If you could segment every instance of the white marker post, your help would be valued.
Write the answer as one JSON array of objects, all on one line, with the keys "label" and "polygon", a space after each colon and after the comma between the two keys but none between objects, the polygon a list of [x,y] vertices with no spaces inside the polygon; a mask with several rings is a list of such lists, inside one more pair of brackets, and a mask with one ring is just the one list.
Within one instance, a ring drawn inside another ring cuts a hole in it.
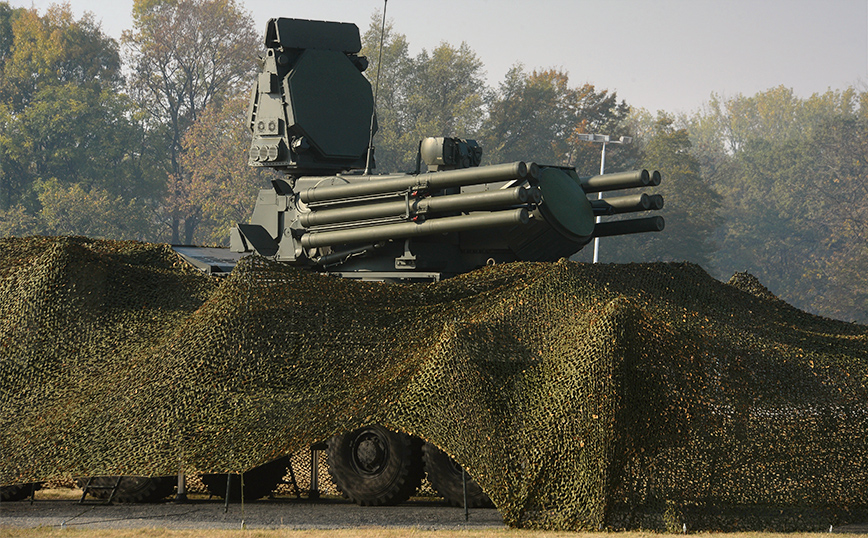
[{"label": "white marker post", "polygon": [[[632,137],[622,136],[617,139],[612,139],[609,135],[593,134],[578,134],[577,139],[584,141],[602,143],[601,161],[600,168],[600,175],[605,174],[605,162],[606,148],[607,144],[628,144],[632,142]],[[594,246],[593,263],[598,263],[599,259],[599,237],[594,237]],[[598,193],[598,201],[604,197],[602,191]],[[602,217],[598,216],[595,219],[595,223],[600,223]]]}]

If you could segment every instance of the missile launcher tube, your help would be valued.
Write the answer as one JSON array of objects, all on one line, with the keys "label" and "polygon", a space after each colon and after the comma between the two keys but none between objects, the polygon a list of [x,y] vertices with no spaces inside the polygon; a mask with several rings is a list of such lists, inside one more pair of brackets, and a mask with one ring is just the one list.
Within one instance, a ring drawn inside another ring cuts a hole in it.
[{"label": "missile launcher tube", "polygon": [[665,226],[665,221],[663,217],[657,216],[644,218],[597,223],[594,229],[594,237],[605,237],[630,234],[662,231]]},{"label": "missile launcher tube", "polygon": [[591,205],[594,209],[595,213],[618,214],[643,211],[652,209],[652,203],[651,196],[645,193],[641,194],[607,198],[605,199],[591,200]]},{"label": "missile launcher tube", "polygon": [[532,201],[537,204],[540,200],[539,191],[535,188],[528,189],[521,187],[516,187],[512,189],[411,199],[332,209],[325,209],[302,214],[299,218],[300,224],[306,228],[331,224],[370,220],[388,217],[402,217],[410,218],[417,215],[469,211],[500,209]]},{"label": "missile launcher tube", "polygon": [[448,188],[519,179],[527,179],[533,183],[539,176],[539,168],[536,164],[519,161],[513,163],[467,168],[391,178],[377,179],[372,177],[370,181],[359,181],[343,185],[327,185],[309,188],[299,193],[300,200],[307,204],[342,199],[349,199],[373,195],[400,192],[408,190],[439,190]]},{"label": "missile launcher tube", "polygon": [[302,236],[300,240],[303,247],[307,249],[318,247],[368,242],[372,243],[394,239],[401,239],[418,236],[509,226],[528,223],[530,218],[527,209],[522,208],[475,215],[466,215],[433,219],[419,223],[413,222],[399,223],[342,230],[319,232],[310,232]]},{"label": "missile launcher tube", "polygon": [[650,173],[646,170],[636,170],[627,172],[599,175],[588,178],[582,180],[582,187],[585,193],[594,193],[631,188],[655,186],[659,185],[661,180],[661,176],[659,172],[655,171]]}]

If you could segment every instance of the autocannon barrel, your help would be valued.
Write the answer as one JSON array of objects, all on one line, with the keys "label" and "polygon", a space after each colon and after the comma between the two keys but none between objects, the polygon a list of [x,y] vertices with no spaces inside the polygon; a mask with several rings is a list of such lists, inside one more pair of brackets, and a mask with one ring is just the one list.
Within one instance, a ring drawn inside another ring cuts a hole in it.
[{"label": "autocannon barrel", "polygon": [[513,163],[476,167],[397,177],[359,181],[343,185],[326,185],[309,188],[299,193],[301,201],[307,204],[332,200],[344,199],[411,190],[439,190],[447,188],[518,179],[527,179],[533,182],[539,177],[539,168],[536,164],[519,161]]},{"label": "autocannon barrel", "polygon": [[662,231],[665,226],[665,221],[663,217],[659,216],[652,217],[599,223],[595,225],[593,236],[598,237],[604,237],[629,234],[651,232]]},{"label": "autocannon barrel", "polygon": [[646,170],[636,170],[627,172],[599,175],[582,180],[582,188],[587,193],[603,192],[622,189],[641,187],[656,186],[660,184],[661,176],[659,172],[655,171],[650,173]]},{"label": "autocannon barrel", "polygon": [[307,228],[324,225],[393,217],[411,217],[424,214],[499,209],[528,202],[539,203],[541,197],[537,188],[516,187],[510,189],[400,200],[330,209],[322,209],[303,214],[298,218],[301,225]]},{"label": "autocannon barrel", "polygon": [[444,233],[468,231],[470,230],[524,224],[529,221],[529,212],[524,208],[486,213],[431,219],[420,223],[410,222],[380,225],[342,230],[307,233],[301,237],[302,247],[309,248],[346,244],[381,241]]},{"label": "autocannon barrel", "polygon": [[591,206],[593,207],[595,214],[618,214],[643,211],[653,209],[652,197],[645,193],[633,195],[607,198],[605,199],[591,200]]}]

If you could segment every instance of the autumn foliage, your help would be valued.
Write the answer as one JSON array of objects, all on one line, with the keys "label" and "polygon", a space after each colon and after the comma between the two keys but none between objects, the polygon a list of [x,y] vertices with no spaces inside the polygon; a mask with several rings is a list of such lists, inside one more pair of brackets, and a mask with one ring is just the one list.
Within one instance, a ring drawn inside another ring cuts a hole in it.
[{"label": "autumn foliage", "polygon": [[[777,294],[801,309],[849,321],[868,322],[868,291],[864,276],[868,270],[868,194],[865,183],[868,140],[868,93],[848,87],[802,98],[786,87],[771,88],[752,96],[712,97],[700,110],[678,114],[662,111],[653,114],[624,102],[602,82],[576,84],[583,74],[517,64],[495,85],[486,78],[484,61],[466,44],[440,43],[413,55],[406,36],[386,20],[381,70],[377,64],[382,23],[375,13],[361,41],[371,65],[365,73],[378,88],[378,132],[374,139],[377,173],[413,171],[419,139],[429,135],[474,138],[482,144],[484,164],[521,160],[575,167],[583,177],[599,172],[601,145],[580,141],[576,134],[597,133],[633,137],[633,144],[607,147],[606,172],[642,168],[662,170],[667,228],[663,233],[602,241],[600,259],[605,262],[685,261],[700,264],[719,280],[744,270],[757,275]],[[42,13],[0,2],[0,236],[80,233],[98,237],[198,244],[228,244],[228,228],[249,218],[256,190],[269,184],[266,177],[246,170],[244,101],[255,76],[262,36],[236,0],[139,0],[134,3],[133,24],[119,43],[105,35],[91,15],[76,20],[68,6],[54,6]],[[590,262],[590,248],[573,259]]]}]

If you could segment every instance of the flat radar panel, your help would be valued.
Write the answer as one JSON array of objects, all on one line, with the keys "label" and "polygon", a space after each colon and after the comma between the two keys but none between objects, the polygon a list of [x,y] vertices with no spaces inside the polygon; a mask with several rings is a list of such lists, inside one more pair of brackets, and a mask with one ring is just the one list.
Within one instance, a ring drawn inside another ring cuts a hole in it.
[{"label": "flat radar panel", "polygon": [[342,52],[326,50],[311,49],[305,51],[286,80],[292,113],[296,126],[309,137],[309,141],[326,157],[359,159],[367,150],[371,118],[373,111],[373,99],[370,84],[353,63]]}]

